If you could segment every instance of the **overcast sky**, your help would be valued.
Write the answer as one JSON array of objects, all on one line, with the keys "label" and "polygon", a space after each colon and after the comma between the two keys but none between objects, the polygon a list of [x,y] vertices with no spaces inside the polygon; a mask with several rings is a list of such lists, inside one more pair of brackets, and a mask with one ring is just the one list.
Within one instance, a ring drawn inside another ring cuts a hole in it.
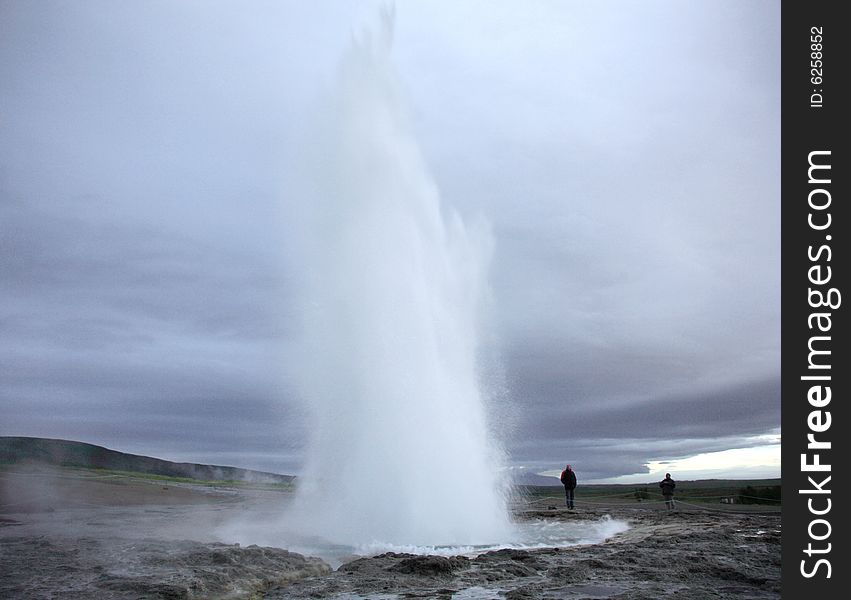
[{"label": "overcast sky", "polygon": [[[718,451],[727,475],[779,475],[780,376],[780,58],[779,1],[727,2],[397,2],[393,55],[419,142],[446,204],[491,222],[496,247],[490,278],[495,312],[488,341],[502,358],[512,427],[505,441],[513,466],[546,472],[571,461],[584,480],[646,474],[698,455]],[[332,87],[340,58],[354,35],[375,19],[377,4],[341,2],[145,2],[0,0],[0,433],[74,439],[158,457],[298,473],[305,439],[304,416],[288,365],[297,349],[298,223],[287,211],[297,201],[300,160],[311,137],[309,115]]]}]

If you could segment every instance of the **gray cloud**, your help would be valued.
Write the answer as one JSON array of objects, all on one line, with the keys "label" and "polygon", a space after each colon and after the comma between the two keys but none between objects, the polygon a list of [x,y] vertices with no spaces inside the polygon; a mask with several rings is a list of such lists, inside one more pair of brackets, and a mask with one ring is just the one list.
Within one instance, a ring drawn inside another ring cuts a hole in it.
[{"label": "gray cloud", "polygon": [[[559,467],[569,457],[599,478],[643,470],[645,462],[746,445],[779,426],[779,2],[703,2],[683,7],[670,3],[510,3],[400,4],[394,53],[419,139],[446,202],[492,223],[496,247],[491,279],[494,308],[489,351],[503,356],[505,386],[514,428],[507,444],[514,462],[542,469]],[[300,320],[298,301],[303,274],[298,206],[316,111],[349,38],[376,10],[331,1],[299,6],[258,1],[246,12],[223,2],[151,2],[132,6],[94,0],[62,5],[7,1],[0,8],[0,334],[0,434],[69,437],[163,457],[284,470],[298,470],[305,426],[299,393],[291,383]]]},{"label": "gray cloud", "polygon": [[609,406],[599,403],[588,403],[575,406],[565,403],[560,410],[551,403],[543,403],[532,411],[531,423],[523,429],[522,436],[534,436],[539,442],[566,440],[591,441],[595,439],[612,439],[624,435],[632,439],[676,440],[702,438],[758,435],[775,428],[778,421],[777,398],[779,394],[779,382],[773,379],[751,382],[732,388],[713,390],[697,393],[623,402],[618,406]]}]

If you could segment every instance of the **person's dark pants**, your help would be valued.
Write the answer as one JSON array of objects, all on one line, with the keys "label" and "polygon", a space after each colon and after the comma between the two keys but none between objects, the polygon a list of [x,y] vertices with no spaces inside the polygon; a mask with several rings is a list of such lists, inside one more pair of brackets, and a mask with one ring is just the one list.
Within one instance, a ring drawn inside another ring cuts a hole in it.
[{"label": "person's dark pants", "polygon": [[572,509],[574,506],[574,489],[572,489],[565,487],[566,499],[567,508]]},{"label": "person's dark pants", "polygon": [[671,494],[663,494],[666,503],[666,507],[669,509],[673,509],[675,508],[674,504],[673,495]]}]

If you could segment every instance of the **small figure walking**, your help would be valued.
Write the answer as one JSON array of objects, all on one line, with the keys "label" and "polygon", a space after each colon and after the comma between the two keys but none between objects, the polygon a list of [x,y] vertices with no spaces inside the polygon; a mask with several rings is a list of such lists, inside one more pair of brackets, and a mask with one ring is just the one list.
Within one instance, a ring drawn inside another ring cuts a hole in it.
[{"label": "small figure walking", "polygon": [[670,473],[666,473],[665,479],[664,479],[659,483],[664,499],[665,497],[666,506],[669,510],[674,509],[674,502],[673,498],[674,490],[676,485],[674,481],[671,477]]},{"label": "small figure walking", "polygon": [[574,493],[577,483],[576,476],[571,467],[572,466],[568,464],[561,474],[560,479],[565,488],[567,509],[574,509]]}]

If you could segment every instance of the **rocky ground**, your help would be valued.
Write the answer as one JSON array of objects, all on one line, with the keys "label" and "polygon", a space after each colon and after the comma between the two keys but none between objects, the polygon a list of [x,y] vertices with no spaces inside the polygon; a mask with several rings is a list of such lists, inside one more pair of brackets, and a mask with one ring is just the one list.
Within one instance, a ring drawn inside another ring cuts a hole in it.
[{"label": "rocky ground", "polygon": [[71,544],[64,540],[23,537],[4,538],[0,544],[0,597],[23,600],[52,598],[88,600],[151,599],[171,600],[195,598],[261,598],[263,591],[290,581],[330,573],[330,567],[318,558],[309,558],[280,549],[182,541],[142,540],[135,541],[82,538]]},{"label": "rocky ground", "polygon": [[595,521],[610,517],[629,522],[630,528],[602,544],[531,550],[502,550],[467,556],[422,556],[390,553],[372,557],[353,557],[334,570],[324,561],[276,548],[221,543],[208,533],[237,514],[261,515],[268,506],[280,507],[281,493],[262,490],[253,491],[186,486],[166,486],[156,482],[63,475],[49,479],[0,473],[5,502],[0,502],[0,598],[124,599],[176,599],[437,598],[472,599],[595,598],[640,599],[679,598],[697,600],[708,598],[752,599],[780,598],[780,514],[745,507],[685,506],[669,513],[655,503],[601,505],[569,511],[561,509],[533,510],[517,506],[516,517],[521,520]]},{"label": "rocky ground", "polygon": [[348,598],[542,599],[547,598],[579,599],[612,598],[623,600],[678,598],[693,600],[726,598],[733,599],[780,598],[780,519],[778,514],[719,512],[698,509],[667,512],[661,510],[612,507],[571,512],[557,510],[521,512],[520,518],[569,519],[594,519],[606,514],[630,521],[632,528],[603,544],[534,550],[500,550],[473,557],[445,557],[390,554],[350,561],[329,575],[301,580],[272,590],[264,596],[269,599]]}]

